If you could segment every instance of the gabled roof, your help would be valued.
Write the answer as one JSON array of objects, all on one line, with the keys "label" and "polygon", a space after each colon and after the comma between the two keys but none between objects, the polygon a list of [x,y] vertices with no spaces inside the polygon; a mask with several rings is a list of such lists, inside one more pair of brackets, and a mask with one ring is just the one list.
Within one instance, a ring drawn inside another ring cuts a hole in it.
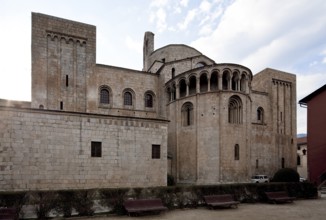
[{"label": "gabled roof", "polygon": [[299,104],[302,105],[307,105],[308,102],[316,96],[326,90],[326,83],[325,85],[316,90],[310,94],[299,101]]}]

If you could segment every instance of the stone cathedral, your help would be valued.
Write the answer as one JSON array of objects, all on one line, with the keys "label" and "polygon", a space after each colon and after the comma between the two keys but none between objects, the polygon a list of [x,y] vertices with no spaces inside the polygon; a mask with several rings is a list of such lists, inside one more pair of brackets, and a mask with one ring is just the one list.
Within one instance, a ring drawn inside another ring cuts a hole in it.
[{"label": "stone cathedral", "polygon": [[0,189],[5,191],[20,190],[41,190],[165,186],[167,182],[167,174],[171,174],[179,184],[213,184],[233,182],[248,182],[253,174],[265,174],[270,176],[283,167],[296,168],[296,75],[268,68],[254,75],[249,68],[238,64],[226,63],[217,63],[194,48],[181,44],[171,44],[158,49],[154,49],[154,33],[145,32],[143,50],[143,70],[136,70],[100,64],[96,63],[96,26],[32,12],[32,102],[0,100]]}]

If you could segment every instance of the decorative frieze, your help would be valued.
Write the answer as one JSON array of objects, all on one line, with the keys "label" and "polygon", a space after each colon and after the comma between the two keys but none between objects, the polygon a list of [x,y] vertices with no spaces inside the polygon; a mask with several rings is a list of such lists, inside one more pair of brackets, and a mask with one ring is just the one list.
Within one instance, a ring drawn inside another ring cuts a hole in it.
[{"label": "decorative frieze", "polygon": [[63,33],[50,31],[46,31],[46,36],[50,38],[52,41],[56,38],[61,40],[62,38],[68,45],[71,42],[75,43],[79,43],[80,46],[82,46],[86,44],[88,39],[83,37],[78,36],[70,35]]}]

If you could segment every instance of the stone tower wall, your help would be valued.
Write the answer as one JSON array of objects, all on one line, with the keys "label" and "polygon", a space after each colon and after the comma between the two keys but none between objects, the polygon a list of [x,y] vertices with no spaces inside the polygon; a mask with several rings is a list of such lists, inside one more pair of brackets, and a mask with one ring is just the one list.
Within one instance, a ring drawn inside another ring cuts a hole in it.
[{"label": "stone tower wall", "polygon": [[[265,69],[254,76],[253,85],[253,90],[257,91],[259,89],[264,88],[265,96],[257,95],[253,96],[253,103],[255,103],[255,107],[257,107],[259,102],[264,107],[266,123],[267,127],[263,129],[268,133],[262,133],[262,130],[257,130],[253,129],[253,134],[261,133],[257,137],[253,137],[252,142],[254,143],[252,152],[258,152],[257,149],[261,148],[263,144],[263,136],[270,138],[271,145],[261,152],[264,154],[269,152],[272,156],[268,161],[267,166],[271,173],[275,173],[279,169],[283,167],[296,168],[296,87],[296,78],[293,74],[271,69]],[[261,126],[255,125],[256,129],[261,129]],[[253,115],[257,110],[253,108]],[[252,164],[253,169],[257,166]]]},{"label": "stone tower wall", "polygon": [[55,110],[60,110],[84,112],[87,108],[86,103],[86,97],[87,77],[92,74],[96,58],[96,27],[91,25],[81,23],[54,17],[37,13],[32,13],[32,108],[41,108]]},{"label": "stone tower wall", "polygon": [[[277,169],[277,163],[278,157],[277,152],[277,148],[275,145],[272,115],[273,110],[270,106],[270,94],[262,92],[252,91],[252,110],[251,119],[252,123],[251,130],[251,149],[250,153],[251,159],[251,171],[252,175],[257,174],[264,174],[272,177]],[[263,120],[258,121],[257,116],[257,109],[261,107],[264,111]]]},{"label": "stone tower wall", "polygon": [[154,50],[154,34],[151,32],[145,32],[143,46],[143,71],[147,71],[152,64],[152,63],[149,62],[149,58],[152,53]]}]

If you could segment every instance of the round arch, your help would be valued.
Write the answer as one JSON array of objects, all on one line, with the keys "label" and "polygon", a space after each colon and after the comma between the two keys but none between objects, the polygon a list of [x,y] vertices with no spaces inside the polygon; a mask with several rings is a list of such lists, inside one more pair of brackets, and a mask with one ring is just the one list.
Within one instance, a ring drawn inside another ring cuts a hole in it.
[{"label": "round arch", "polygon": [[145,109],[153,109],[155,108],[156,98],[155,93],[153,91],[149,90],[147,90],[144,94],[144,103]]},{"label": "round arch", "polygon": [[231,79],[231,70],[229,69],[223,69],[222,78],[222,88],[223,90],[227,90],[231,89],[229,87],[229,82]]},{"label": "round arch", "polygon": [[234,95],[230,97],[228,103],[228,122],[232,124],[242,124],[243,118],[242,119],[243,111],[242,102],[240,97],[236,95]]},{"label": "round arch", "polygon": [[123,98],[122,102],[123,100],[123,105],[125,108],[129,108],[133,109],[135,106],[136,100],[136,96],[134,91],[130,88],[127,88],[123,90]]},{"label": "round arch", "polygon": [[187,85],[186,80],[185,78],[181,78],[178,82],[179,86],[179,94],[180,98],[185,97],[187,92]]},{"label": "round arch", "polygon": [[113,97],[111,88],[107,85],[101,85],[98,89],[98,102],[101,107],[110,107],[112,103],[112,97]]},{"label": "round arch", "polygon": [[199,82],[200,80],[200,92],[207,92],[208,90],[208,72],[204,71],[200,73]]}]

